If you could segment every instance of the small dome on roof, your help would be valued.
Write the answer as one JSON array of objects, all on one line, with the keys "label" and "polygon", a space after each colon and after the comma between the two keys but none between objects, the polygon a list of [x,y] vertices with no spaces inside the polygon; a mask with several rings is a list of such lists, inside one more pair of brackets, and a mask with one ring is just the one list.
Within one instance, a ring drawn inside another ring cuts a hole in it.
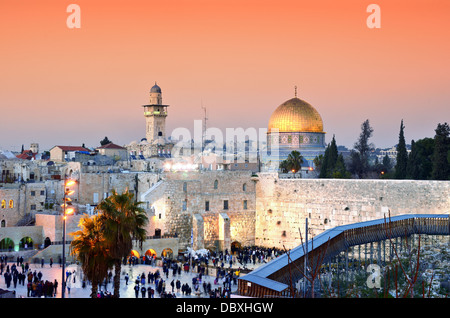
[{"label": "small dome on roof", "polygon": [[155,81],[155,85],[151,88],[150,93],[161,93],[161,89],[156,83]]}]

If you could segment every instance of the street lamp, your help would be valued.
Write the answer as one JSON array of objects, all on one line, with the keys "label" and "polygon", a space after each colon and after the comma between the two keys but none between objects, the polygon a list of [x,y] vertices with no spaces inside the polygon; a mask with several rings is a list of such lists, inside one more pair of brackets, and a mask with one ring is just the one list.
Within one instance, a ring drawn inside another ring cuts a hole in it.
[{"label": "street lamp", "polygon": [[61,206],[63,210],[63,235],[62,258],[62,292],[61,297],[64,298],[65,296],[65,251],[66,221],[67,215],[74,214],[74,209],[72,206],[72,201],[69,196],[75,192],[69,188],[74,185],[75,185],[76,181],[69,179],[68,181],[65,176],[64,183],[64,194],[63,203]]}]

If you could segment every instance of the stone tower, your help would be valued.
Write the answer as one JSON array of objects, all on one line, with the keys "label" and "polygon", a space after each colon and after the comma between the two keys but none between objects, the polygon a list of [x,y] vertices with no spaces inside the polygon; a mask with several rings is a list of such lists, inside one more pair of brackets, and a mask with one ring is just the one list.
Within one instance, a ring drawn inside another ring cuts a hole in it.
[{"label": "stone tower", "polygon": [[167,109],[168,105],[162,105],[162,97],[161,88],[156,84],[151,88],[150,93],[150,100],[148,105],[143,105],[144,109],[144,114],[146,121],[146,137],[147,141],[151,144],[165,144],[166,137],[165,130],[165,122],[167,115]]}]

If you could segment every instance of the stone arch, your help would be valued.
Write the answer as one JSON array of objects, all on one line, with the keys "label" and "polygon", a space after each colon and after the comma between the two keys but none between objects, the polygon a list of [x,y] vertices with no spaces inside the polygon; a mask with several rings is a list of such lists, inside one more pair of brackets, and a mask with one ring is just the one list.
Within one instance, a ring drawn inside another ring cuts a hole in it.
[{"label": "stone arch", "polygon": [[0,241],[0,250],[5,251],[10,251],[14,250],[15,245],[13,240],[10,238],[6,237]]},{"label": "stone arch", "polygon": [[157,257],[157,254],[155,250],[153,249],[149,249],[145,252],[145,256],[150,257],[155,257],[153,256]]},{"label": "stone arch", "polygon": [[51,245],[52,243],[50,238],[48,237],[46,237],[44,241],[44,248],[45,248]]},{"label": "stone arch", "polygon": [[162,256],[166,258],[172,258],[173,256],[173,250],[169,248],[165,248],[161,253]]},{"label": "stone arch", "polygon": [[233,241],[231,244],[231,253],[233,254],[240,250],[242,248],[242,244],[241,243],[237,241]]},{"label": "stone arch", "polygon": [[33,242],[32,238],[28,237],[23,237],[19,242],[19,249],[32,249],[33,247]]},{"label": "stone arch", "polygon": [[131,250],[130,256],[133,257],[141,258],[140,257],[139,251],[138,253],[136,250],[135,250]]}]

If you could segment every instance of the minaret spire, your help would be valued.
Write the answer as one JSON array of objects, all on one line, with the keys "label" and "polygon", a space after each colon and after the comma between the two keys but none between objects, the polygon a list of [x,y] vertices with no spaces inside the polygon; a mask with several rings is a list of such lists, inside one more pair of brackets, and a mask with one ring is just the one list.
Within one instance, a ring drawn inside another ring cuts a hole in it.
[{"label": "minaret spire", "polygon": [[297,86],[295,86],[295,97],[297,97]]}]

